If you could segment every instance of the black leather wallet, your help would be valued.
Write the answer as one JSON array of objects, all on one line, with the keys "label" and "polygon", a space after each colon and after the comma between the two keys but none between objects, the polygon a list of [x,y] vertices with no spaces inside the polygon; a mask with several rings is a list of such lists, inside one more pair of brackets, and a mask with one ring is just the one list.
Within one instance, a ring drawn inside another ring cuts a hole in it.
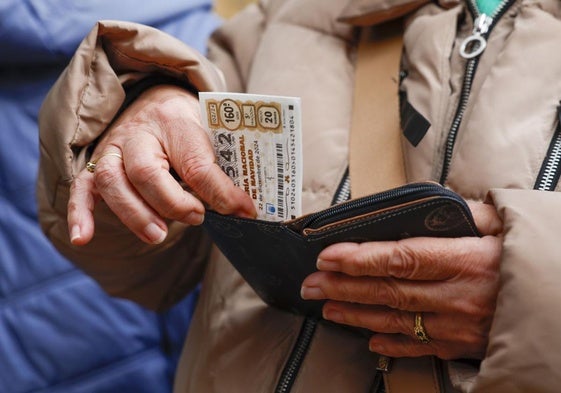
[{"label": "black leather wallet", "polygon": [[459,237],[479,235],[468,207],[460,196],[436,183],[427,182],[410,184],[376,194],[352,200],[286,222],[272,222],[221,215],[212,211],[207,212],[204,225],[215,243],[249,284],[266,303],[288,311],[313,317],[321,317],[322,301],[303,300],[300,296],[300,290],[303,279],[316,270],[316,259],[321,250],[334,243],[397,240],[410,237]]}]

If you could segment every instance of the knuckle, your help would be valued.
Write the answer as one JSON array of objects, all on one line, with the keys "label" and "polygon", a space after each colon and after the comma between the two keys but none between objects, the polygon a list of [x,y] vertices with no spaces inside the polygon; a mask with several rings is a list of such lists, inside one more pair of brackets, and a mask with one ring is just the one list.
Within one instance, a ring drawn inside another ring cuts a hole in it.
[{"label": "knuckle", "polygon": [[78,194],[83,190],[87,188],[87,182],[79,175],[75,177],[70,185],[70,196],[74,196]]},{"label": "knuckle", "polygon": [[466,298],[461,298],[452,303],[455,309],[454,311],[460,315],[462,315],[474,323],[482,326],[491,323],[488,321],[492,320],[495,308],[495,302],[489,300],[492,296],[479,296],[475,295],[474,297]]},{"label": "knuckle", "polygon": [[355,326],[358,326],[368,328],[370,324],[370,320],[369,319],[364,313],[358,312],[345,312],[347,313],[343,313],[343,315],[345,323]]},{"label": "knuckle", "polygon": [[485,342],[486,341],[484,337],[480,334],[477,333],[473,331],[470,331],[463,335],[461,342],[462,340],[463,347],[468,348],[478,348],[482,346]]},{"label": "knuckle", "polygon": [[183,106],[184,102],[182,98],[174,95],[172,95],[164,99],[163,99],[156,104],[151,106],[153,119],[157,121],[164,124],[174,120],[180,118],[185,115],[189,111],[185,111]]},{"label": "knuckle", "polygon": [[181,170],[183,177],[188,184],[194,186],[205,187],[209,182],[211,167],[212,163],[201,153],[192,154],[182,160],[181,164]]},{"label": "knuckle", "polygon": [[[352,285],[347,283],[343,282],[339,285],[329,285],[329,290],[333,292],[337,299],[343,301],[357,301],[359,300],[356,295]],[[326,283],[330,284],[330,280]]]},{"label": "knuckle", "polygon": [[146,226],[146,221],[142,214],[136,209],[122,208],[114,211],[117,216],[120,220],[123,223],[137,233],[141,233],[142,229]]},{"label": "knuckle", "polygon": [[161,205],[164,206],[158,209],[161,215],[166,218],[175,219],[181,222],[184,222],[189,214],[185,205],[176,201],[167,200]]},{"label": "knuckle", "polygon": [[398,278],[409,278],[413,276],[417,269],[417,261],[418,259],[412,249],[405,244],[402,240],[394,243],[395,244],[387,260],[387,270],[390,276]]},{"label": "knuckle", "polygon": [[385,318],[384,318],[383,322],[387,328],[403,333],[408,334],[411,329],[407,326],[404,320],[405,318],[403,314],[398,312],[387,312],[383,314]]},{"label": "knuckle", "polygon": [[163,217],[176,220],[184,223],[188,223],[192,219],[191,214],[197,209],[194,203],[189,200],[184,194],[183,198],[176,200],[166,200],[164,204],[165,207],[160,210],[159,212]]},{"label": "knuckle", "polygon": [[[204,196],[210,204],[216,211],[226,213],[233,211],[236,207],[236,200],[230,193],[231,191],[230,184],[226,183],[217,184],[213,175],[213,170],[217,170],[221,171],[215,163],[209,160],[206,154],[202,153],[185,161],[183,166],[184,170],[184,174],[187,184],[199,193]],[[233,187],[233,182],[231,185]]]},{"label": "knuckle", "polygon": [[378,285],[370,285],[369,288],[370,292],[368,295],[370,299],[375,299],[381,303],[395,309],[404,309],[405,302],[401,293],[394,281],[390,279],[382,279]]},{"label": "knuckle", "polygon": [[116,173],[109,166],[105,165],[98,165],[95,171],[94,176],[94,181],[97,188],[102,190],[103,189],[111,188],[118,182],[118,177]]},{"label": "knuckle", "polygon": [[213,200],[213,206],[215,206],[218,211],[226,212],[230,212],[234,210],[236,206],[232,198],[228,198],[228,196],[224,194],[220,193],[219,193],[217,194],[216,194]]},{"label": "knuckle", "polygon": [[67,213],[70,214],[74,213],[80,210],[80,208],[79,204],[74,201],[72,200],[73,199],[69,200],[67,207]]},{"label": "knuckle", "polygon": [[137,162],[135,163],[131,163],[127,168],[127,175],[130,181],[137,186],[145,186],[154,183],[156,178],[160,172],[161,168],[158,167],[146,162]]},{"label": "knuckle", "polygon": [[357,245],[358,249],[351,256],[351,263],[347,264],[348,273],[354,276],[367,276],[371,275],[378,270],[377,266],[377,261],[373,257],[371,252],[368,252],[368,247],[366,243],[362,243]]}]

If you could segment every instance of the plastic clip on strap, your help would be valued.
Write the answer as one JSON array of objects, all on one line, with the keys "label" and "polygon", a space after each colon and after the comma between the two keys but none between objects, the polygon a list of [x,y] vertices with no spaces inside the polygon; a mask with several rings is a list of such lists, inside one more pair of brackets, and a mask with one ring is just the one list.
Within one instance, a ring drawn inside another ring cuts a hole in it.
[{"label": "plastic clip on strap", "polygon": [[[394,26],[384,27],[363,28],[361,40],[358,51],[355,79],[355,89],[350,140],[350,172],[352,197],[356,198],[405,184],[406,180],[403,162],[398,104],[398,84],[399,62],[402,49],[402,29]],[[439,381],[439,375],[436,358],[427,356],[419,358],[390,359],[382,356],[380,361],[388,366],[383,375],[387,393],[437,393],[442,392]]]}]

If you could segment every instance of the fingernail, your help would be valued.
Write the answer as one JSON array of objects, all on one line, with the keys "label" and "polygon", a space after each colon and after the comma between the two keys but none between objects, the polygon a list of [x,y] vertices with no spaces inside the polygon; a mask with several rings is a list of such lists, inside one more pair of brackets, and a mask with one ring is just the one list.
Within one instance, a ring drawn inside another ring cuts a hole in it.
[{"label": "fingernail", "polygon": [[148,239],[154,244],[158,244],[162,243],[165,239],[167,235],[167,232],[165,231],[156,224],[154,223],[149,223],[151,224],[147,225],[144,232]]},{"label": "fingernail", "polygon": [[334,310],[324,310],[323,314],[323,318],[334,322],[344,322],[344,318],[342,313],[338,311]]},{"label": "fingernail", "polygon": [[319,260],[318,258],[316,265],[319,270],[328,271],[339,271],[340,269],[340,264],[337,262],[324,260],[320,258]]},{"label": "fingernail", "polygon": [[376,342],[369,342],[369,349],[371,352],[382,353],[385,351],[385,347],[382,345]]},{"label": "fingernail", "polygon": [[81,238],[81,234],[80,227],[79,225],[73,225],[71,229],[70,235],[70,239],[71,243],[73,243]]},{"label": "fingernail", "polygon": [[325,295],[321,289],[322,288],[316,287],[311,287],[303,286],[301,289],[301,297],[304,299],[312,300],[313,299],[324,299]]},{"label": "fingernail", "polygon": [[187,220],[189,224],[194,225],[201,225],[204,221],[204,214],[203,214],[196,212],[192,212],[187,216]]}]

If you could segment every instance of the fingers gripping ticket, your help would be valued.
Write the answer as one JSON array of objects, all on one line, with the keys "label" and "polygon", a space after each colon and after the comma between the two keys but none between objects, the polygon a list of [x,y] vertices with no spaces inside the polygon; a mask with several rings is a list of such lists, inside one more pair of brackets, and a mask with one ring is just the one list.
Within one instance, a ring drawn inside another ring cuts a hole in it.
[{"label": "fingers gripping ticket", "polygon": [[[149,243],[158,243],[164,240],[167,234],[167,226],[164,219],[176,220],[191,225],[200,225],[204,217],[205,204],[224,214],[237,214],[254,215],[254,209],[250,198],[232,184],[228,178],[214,163],[214,154],[209,144],[208,138],[200,123],[198,100],[189,93],[177,87],[163,85],[149,89],[138,97],[119,117],[99,142],[94,153],[95,157],[108,156],[94,162],[95,166],[78,174],[72,187],[69,205],[68,219],[72,242],[81,246],[91,240],[94,230],[93,212],[96,202],[102,199],[124,224],[142,240]],[[183,189],[169,171],[173,167],[183,180],[193,190],[193,194]]]}]

